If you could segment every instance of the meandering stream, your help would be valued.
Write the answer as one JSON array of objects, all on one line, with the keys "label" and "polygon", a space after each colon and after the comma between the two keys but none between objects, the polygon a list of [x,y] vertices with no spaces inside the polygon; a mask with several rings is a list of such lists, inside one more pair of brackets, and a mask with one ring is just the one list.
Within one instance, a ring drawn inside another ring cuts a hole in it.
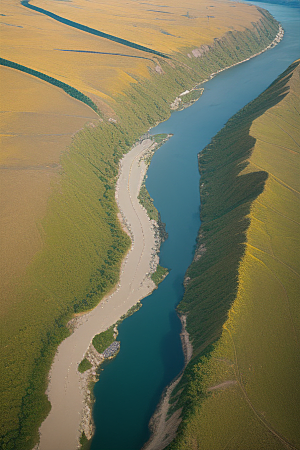
[{"label": "meandering stream", "polygon": [[227,70],[204,84],[205,90],[199,101],[184,111],[173,113],[169,120],[157,126],[151,133],[174,133],[173,137],[154,155],[148,172],[147,187],[166,225],[169,237],[161,249],[161,264],[170,269],[170,273],[156,291],[142,302],[144,306],[120,325],[118,338],[121,342],[121,350],[116,358],[104,366],[99,380],[94,389],[95,398],[94,419],[96,427],[96,432],[92,442],[91,450],[139,450],[149,437],[148,423],[164,389],[182,369],[184,360],[179,336],[181,325],[174,309],[183,296],[183,280],[185,272],[192,260],[196,237],[200,225],[199,212],[200,206],[197,155],[233,114],[258,95],[281,73],[295,60],[300,57],[300,9],[260,2],[255,4],[269,10],[282,25],[285,31],[283,41],[276,47],[247,62]]}]

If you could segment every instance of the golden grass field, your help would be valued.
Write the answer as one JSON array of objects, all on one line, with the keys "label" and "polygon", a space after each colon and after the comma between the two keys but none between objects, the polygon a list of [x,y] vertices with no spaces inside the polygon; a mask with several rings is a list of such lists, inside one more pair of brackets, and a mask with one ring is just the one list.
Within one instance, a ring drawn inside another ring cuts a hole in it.
[{"label": "golden grass field", "polygon": [[[52,77],[67,84],[88,96],[100,107],[102,118],[86,105],[70,97],[60,89],[23,72],[0,66],[1,143],[0,164],[1,184],[0,217],[1,239],[0,278],[3,285],[1,289],[1,360],[2,368],[1,399],[2,409],[0,413],[1,436],[0,445],[3,449],[30,448],[37,440],[37,428],[49,409],[45,393],[48,373],[55,349],[68,332],[65,324],[73,313],[91,307],[116,283],[121,258],[130,244],[118,224],[114,190],[119,158],[152,123],[167,118],[166,100],[170,103],[189,77],[184,61],[199,62],[190,52],[203,44],[210,44],[230,30],[252,29],[252,23],[261,20],[262,14],[253,6],[212,0],[201,2],[190,0],[183,8],[179,1],[165,3],[164,8],[155,4],[128,2],[125,9],[123,2],[33,2],[33,4],[69,19],[168,54],[173,59],[165,63],[165,82],[161,74],[162,58],[67,26],[21,5],[19,0],[2,0],[1,5],[1,57]],[[132,85],[142,87],[144,94],[135,94],[136,104],[132,98]],[[119,118],[123,128],[111,125],[107,118]],[[61,50],[79,50],[114,54],[80,53]],[[148,82],[158,90],[147,93]],[[172,69],[179,80],[175,84]],[[150,99],[141,102],[146,93]],[[154,113],[151,105],[158,107]]]},{"label": "golden grass field", "polygon": [[97,29],[109,34],[115,35],[151,48],[167,54],[175,53],[185,49],[213,42],[214,38],[222,36],[225,32],[231,29],[242,30],[249,25],[249,20],[253,21],[258,20],[260,16],[256,8],[245,4],[239,5],[226,3],[222,1],[201,2],[194,0],[189,0],[184,3],[178,0],[169,0],[161,2],[143,2],[129,1],[125,4],[119,1],[106,2],[79,0],[72,2],[72,8],[65,2],[55,2],[47,0],[35,0],[31,3],[62,16]]},{"label": "golden grass field", "polygon": [[[2,57],[40,71],[70,84],[91,97],[99,97],[102,101],[112,103],[111,97],[125,90],[137,78],[150,76],[148,67],[155,68],[158,60],[153,55],[68,27],[50,18],[30,10],[21,5],[18,0],[2,0],[2,10],[5,15],[1,29],[1,53]],[[261,17],[258,10],[250,5],[238,4],[228,6],[226,2],[206,1],[201,3],[190,0],[184,8],[179,3],[169,2],[168,8],[159,8],[171,14],[155,13],[149,9],[160,9],[153,4],[153,8],[145,3],[128,2],[125,9],[121,2],[105,3],[81,1],[71,3],[67,2],[39,1],[33,4],[62,16],[105,32],[173,55],[177,52],[182,52],[186,55],[191,49],[213,42],[214,38],[223,36],[226,32],[233,29],[242,30]],[[61,52],[60,50],[79,50],[115,53],[150,58],[157,62],[123,56]],[[193,18],[186,17],[187,9]],[[207,15],[213,16],[208,23]]]},{"label": "golden grass field", "polygon": [[247,233],[245,253],[239,267],[237,296],[231,308],[221,336],[208,360],[204,358],[194,369],[205,396],[196,408],[194,416],[187,421],[185,431],[176,449],[196,448],[203,449],[295,449],[300,447],[299,419],[300,409],[299,372],[300,319],[299,308],[300,276],[299,228],[300,224],[300,137],[299,116],[300,66],[299,61],[294,65],[291,80],[287,74],[281,81],[287,83],[290,92],[277,104],[269,109],[252,123],[250,134],[256,141],[247,168],[239,175],[264,170],[268,175],[263,192],[252,204],[249,217],[250,223]]},{"label": "golden grass field", "polygon": [[[0,217],[1,245],[2,256],[0,260],[0,270],[2,283],[8,287],[14,277],[24,273],[25,268],[32,259],[33,255],[41,248],[43,240],[43,231],[38,225],[41,219],[45,215],[53,177],[58,176],[60,169],[60,155],[71,142],[73,134],[81,128],[88,122],[97,124],[99,118],[90,108],[78,101],[71,98],[61,90],[31,76],[5,67],[0,67],[1,84],[0,91],[1,115],[0,135],[1,141],[0,167],[1,187],[0,207],[2,212]],[[3,309],[9,308],[9,302],[5,301],[0,304]],[[1,286],[2,298],[7,296],[7,291]]]}]

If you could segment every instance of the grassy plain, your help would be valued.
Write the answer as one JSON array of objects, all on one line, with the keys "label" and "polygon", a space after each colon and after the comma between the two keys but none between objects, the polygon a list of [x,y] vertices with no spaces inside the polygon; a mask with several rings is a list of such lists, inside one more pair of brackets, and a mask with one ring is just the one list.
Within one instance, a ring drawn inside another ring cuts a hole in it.
[{"label": "grassy plain", "polygon": [[[22,6],[18,0],[2,0],[2,10],[5,16],[1,26],[1,53],[2,57],[39,71],[65,82],[68,80],[71,85],[98,102],[105,112],[113,114],[110,108],[114,106],[113,96],[122,92],[138,79],[150,77],[149,69],[155,70],[161,59],[147,53],[76,30]],[[81,0],[77,2],[63,2],[39,1],[32,4],[94,28],[170,54],[186,63],[197,58],[190,52],[204,44],[214,44],[214,38],[221,38],[226,32],[234,30],[244,31],[246,27],[253,28],[252,22],[261,21],[261,15],[255,7],[240,4],[228,6],[225,2],[215,1],[202,3],[192,0],[183,8],[179,2],[167,4],[162,13],[153,11],[149,5],[132,1],[126,4],[126,9],[122,2],[89,2]],[[78,53],[73,50],[111,53],[115,55],[91,53]],[[150,58],[150,60],[137,59],[133,56]],[[127,55],[134,57],[120,56]]]},{"label": "grassy plain", "polygon": [[[0,269],[2,284],[1,297],[5,298],[8,294],[10,283],[14,283],[13,277],[24,274],[25,269],[37,251],[41,249],[43,241],[43,230],[39,228],[38,223],[45,214],[48,200],[51,190],[51,184],[58,175],[61,169],[60,162],[60,153],[71,143],[73,134],[88,122],[94,125],[98,123],[98,117],[92,110],[81,103],[70,98],[59,89],[53,89],[48,84],[22,73],[0,66],[1,85],[0,89],[1,121],[0,129],[1,149],[0,159],[1,193],[0,207],[2,212],[0,219],[2,257],[0,261]],[[7,298],[1,304],[1,310],[9,308],[10,303]]]},{"label": "grassy plain", "polygon": [[81,0],[72,1],[73,9],[65,2],[54,2],[47,0],[33,0],[31,3],[62,16],[102,31],[154,49],[167,54],[177,53],[181,49],[189,48],[193,46],[198,47],[203,44],[213,43],[214,38],[221,37],[228,31],[233,29],[241,31],[248,27],[250,20],[254,22],[260,19],[260,15],[256,8],[249,5],[238,5],[237,10],[235,5],[229,5],[221,1],[199,2],[195,0],[188,0],[183,6],[180,0],[164,0],[163,5],[153,3],[130,1],[126,2],[126,7],[121,1],[104,2]]},{"label": "grassy plain", "polygon": [[[299,419],[300,415],[299,362],[300,322],[299,294],[300,290],[299,258],[300,194],[299,174],[300,120],[298,107],[300,95],[300,64],[299,59],[283,73],[263,94],[233,117],[199,158],[202,177],[203,224],[200,230],[199,243],[205,243],[206,251],[188,270],[190,280],[180,309],[189,312],[187,325],[192,337],[195,353],[183,383],[179,388],[185,387],[178,404],[186,403],[184,419],[178,439],[168,448],[173,449],[197,448],[202,449],[295,449],[300,447]],[[237,181],[230,192],[224,177],[235,173]],[[242,184],[249,196],[239,199]],[[208,328],[210,333],[200,336],[204,326]],[[225,163],[225,173],[221,166],[225,158],[233,161]],[[225,210],[219,207],[218,202],[226,202]],[[232,266],[230,271],[225,269],[230,260]],[[237,231],[236,219],[240,224],[239,237]],[[211,237],[215,239],[219,248],[214,247]],[[257,191],[255,195],[251,194],[254,184]],[[222,150],[223,160],[218,158]],[[225,225],[229,216],[229,228]],[[204,290],[210,285],[210,293]],[[216,280],[221,276],[221,284]]]},{"label": "grassy plain", "polygon": [[[1,92],[2,127],[1,173],[3,181],[1,232],[6,241],[5,253],[6,263],[2,268],[4,283],[1,323],[1,435],[0,446],[4,449],[30,449],[36,443],[38,427],[50,408],[45,392],[50,364],[59,342],[68,335],[67,322],[72,315],[94,307],[117,281],[120,262],[129,245],[129,239],[122,231],[118,222],[114,191],[120,158],[149,127],[167,118],[170,113],[170,104],[179,93],[195,85],[217,70],[246,58],[268,45],[278,31],[278,24],[251,6],[236,4],[235,6],[216,1],[205,3],[205,10],[216,9],[214,18],[196,17],[196,1],[189,2],[189,14],[178,6],[169,14],[146,11],[150,5],[131,3],[125,9],[122,3],[101,4],[94,2],[77,3],[41,2],[35,4],[91,26],[112,34],[118,29],[120,37],[169,52],[173,59],[149,58],[150,54],[73,29],[24,7],[16,0],[1,2],[1,57],[41,72],[73,87],[91,98],[101,108],[102,120],[90,108],[69,97],[60,90],[32,76],[1,66],[1,80],[5,88]],[[212,44],[208,54],[192,53],[203,44]],[[60,50],[81,50],[101,53],[84,53]],[[223,13],[222,26],[218,22]],[[223,38],[214,42],[215,37]]]}]

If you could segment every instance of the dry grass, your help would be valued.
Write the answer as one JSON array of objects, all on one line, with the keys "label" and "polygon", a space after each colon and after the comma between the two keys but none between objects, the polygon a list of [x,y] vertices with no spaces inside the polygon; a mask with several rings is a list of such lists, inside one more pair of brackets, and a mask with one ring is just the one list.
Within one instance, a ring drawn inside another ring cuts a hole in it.
[{"label": "dry grass", "polygon": [[[113,53],[150,58],[156,61],[153,55],[73,29],[50,18],[30,10],[21,5],[18,0],[2,0],[2,10],[5,15],[1,29],[1,51],[2,57],[42,72],[69,84],[89,96],[98,98],[98,102],[114,103],[111,97],[123,91],[138,78],[149,78],[149,67],[155,69],[156,62],[124,56],[62,52],[58,49],[71,50],[80,50]],[[169,54],[180,52],[186,56],[188,51],[199,46],[212,43],[214,39],[233,29],[242,30],[252,22],[259,19],[260,15],[255,7],[239,4],[229,8],[226,2],[207,1],[200,4],[194,0],[186,6],[182,7],[179,1],[171,3],[165,8],[152,7],[145,3],[128,2],[125,9],[122,2],[105,3],[81,1],[69,3],[40,1],[33,4],[67,18],[100,30]],[[171,14],[154,13],[151,9],[167,11]],[[186,17],[187,9],[192,18]],[[207,15],[214,16],[208,22]]]},{"label": "dry grass", "polygon": [[[107,121],[102,122],[90,108],[69,97],[59,89],[28,75],[0,66],[2,115],[0,168],[2,192],[0,208],[4,211],[0,224],[4,255],[1,259],[0,274],[4,284],[2,291],[3,325],[1,329],[3,376],[1,387],[1,432],[3,448],[29,448],[37,438],[37,427],[49,408],[44,392],[46,376],[56,347],[66,335],[65,321],[76,310],[92,307],[116,281],[121,258],[129,244],[118,225],[113,189],[120,156],[138,136],[157,120],[164,120],[169,112],[169,105],[183,84],[194,83],[225,63],[213,60],[206,70],[194,72],[198,60],[187,56],[188,52],[232,29],[241,30],[260,17],[255,7],[214,1],[200,5],[195,1],[188,4],[189,16],[179,2],[166,5],[172,14],[156,13],[147,9],[158,9],[143,3],[112,3],[102,4],[95,2],[40,2],[34,4],[100,30],[170,54],[176,59],[192,63],[190,71],[164,63],[165,78],[154,71],[160,59],[147,53],[79,31],[26,8],[17,0],[3,0],[1,6],[1,57],[51,76],[83,92],[99,105],[106,118],[118,116],[119,122],[116,128]],[[96,128],[86,128],[72,140],[72,135],[87,122],[100,123]],[[80,50],[116,54],[106,55],[91,53],[64,52],[60,50]],[[234,57],[242,59],[242,52]],[[130,84],[138,84],[136,91]],[[223,58],[232,60],[226,53]],[[64,152],[71,142],[69,152]]]},{"label": "dry grass", "polygon": [[187,47],[195,46],[212,43],[214,38],[222,36],[227,30],[234,29],[242,30],[245,26],[249,27],[249,21],[259,20],[259,14],[254,6],[240,4],[231,4],[231,8],[223,1],[206,1],[189,0],[183,4],[180,0],[169,0],[161,2],[137,2],[132,0],[125,3],[117,0],[111,2],[79,0],[72,2],[73,9],[66,2],[53,2],[45,0],[34,0],[33,4],[60,15],[102,31],[143,45],[165,53],[177,52]]},{"label": "dry grass", "polygon": [[21,275],[32,258],[41,247],[43,240],[41,230],[37,225],[46,212],[47,203],[51,190],[51,180],[58,175],[61,152],[70,144],[73,134],[87,122],[98,122],[97,116],[90,108],[78,101],[72,99],[59,89],[23,73],[4,67],[0,67],[1,86],[0,91],[1,117],[0,135],[1,141],[0,166],[1,187],[0,208],[2,212],[0,217],[1,245],[2,256],[0,260],[1,298],[1,310],[4,302],[8,307],[8,292],[3,286],[8,287],[13,277]]}]

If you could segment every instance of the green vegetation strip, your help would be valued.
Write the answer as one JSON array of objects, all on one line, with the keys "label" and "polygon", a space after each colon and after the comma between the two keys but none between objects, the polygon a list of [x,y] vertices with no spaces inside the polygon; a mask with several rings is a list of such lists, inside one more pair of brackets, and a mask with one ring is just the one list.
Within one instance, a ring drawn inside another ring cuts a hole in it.
[{"label": "green vegetation strip", "polygon": [[156,270],[151,276],[151,278],[156,285],[158,286],[159,282],[160,284],[168,274],[168,269],[165,268],[159,265],[158,265]]},{"label": "green vegetation strip", "polygon": [[69,85],[45,74],[35,70],[14,62],[7,60],[3,58],[0,58],[0,65],[1,65],[15,69],[36,77],[53,85],[63,90],[70,96],[84,103],[88,106],[92,108],[98,115],[102,115],[101,114],[96,104],[88,97],[81,92]]},{"label": "green vegetation strip", "polygon": [[80,363],[78,367],[78,371],[81,373],[83,373],[88,370],[92,367],[92,365],[85,357]]},{"label": "green vegetation strip", "polygon": [[82,434],[80,438],[80,449],[78,450],[89,450],[91,446],[91,440],[88,440],[88,439],[83,431]]},{"label": "green vegetation strip", "polygon": [[138,197],[138,198],[141,204],[146,210],[149,217],[152,220],[158,221],[158,211],[154,205],[153,203],[153,199],[151,198],[145,185],[143,181]]},{"label": "green vegetation strip", "polygon": [[159,56],[163,58],[169,58],[168,56],[162,53],[144,46],[132,42],[97,30],[89,27],[70,20],[64,18],[44,9],[30,4],[28,0],[24,0],[20,2],[24,6],[30,9],[45,15],[59,22],[71,27],[75,28],[93,35],[99,36],[99,37],[110,40],[129,47]]}]

